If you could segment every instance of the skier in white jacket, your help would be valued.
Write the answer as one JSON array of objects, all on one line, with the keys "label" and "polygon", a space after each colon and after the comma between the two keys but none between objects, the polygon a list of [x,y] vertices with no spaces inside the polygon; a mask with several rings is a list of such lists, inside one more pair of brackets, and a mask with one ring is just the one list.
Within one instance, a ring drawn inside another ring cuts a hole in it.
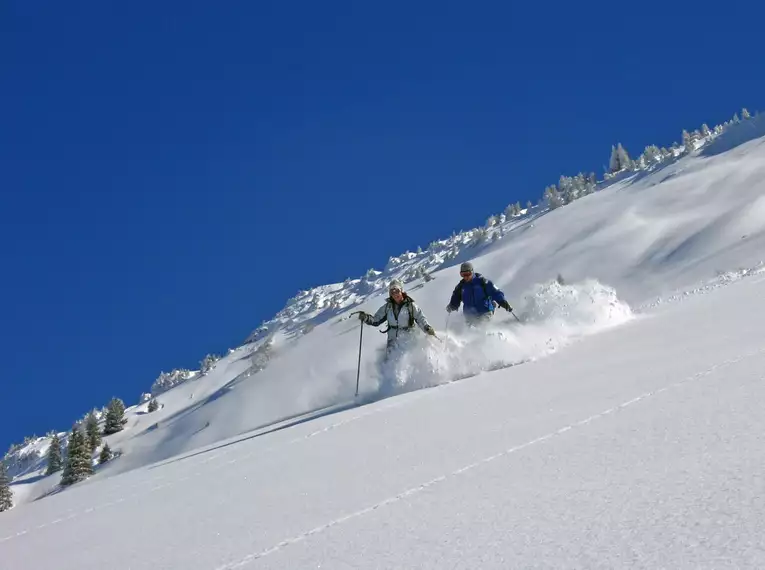
[{"label": "skier in white jacket", "polygon": [[390,296],[382,306],[372,315],[363,312],[359,312],[359,318],[363,323],[373,326],[378,326],[387,321],[387,348],[388,354],[401,341],[407,339],[414,330],[415,322],[427,335],[435,336],[435,331],[429,324],[422,311],[416,304],[413,299],[404,292],[402,283],[398,280],[393,280],[388,287]]}]

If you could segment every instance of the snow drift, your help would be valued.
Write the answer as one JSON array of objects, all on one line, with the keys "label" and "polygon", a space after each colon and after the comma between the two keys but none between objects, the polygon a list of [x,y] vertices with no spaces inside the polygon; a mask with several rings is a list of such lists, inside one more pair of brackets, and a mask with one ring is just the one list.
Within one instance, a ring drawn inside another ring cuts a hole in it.
[{"label": "snow drift", "polygon": [[368,366],[366,372],[378,381],[367,397],[385,397],[473,376],[479,373],[515,365],[542,357],[579,337],[590,334],[627,322],[633,316],[630,307],[619,300],[614,289],[603,285],[595,280],[567,285],[554,281],[538,285],[522,297],[522,303],[513,310],[520,316],[518,320],[498,308],[493,320],[484,326],[473,328],[466,325],[461,314],[449,315],[451,329],[438,341],[421,336],[408,343],[407,349],[385,360],[383,348],[378,349],[377,366]]}]

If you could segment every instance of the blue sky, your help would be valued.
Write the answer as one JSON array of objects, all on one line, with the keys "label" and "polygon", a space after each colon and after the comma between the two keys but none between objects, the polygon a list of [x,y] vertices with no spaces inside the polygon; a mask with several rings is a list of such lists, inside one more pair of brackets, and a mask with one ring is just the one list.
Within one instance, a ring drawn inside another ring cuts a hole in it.
[{"label": "blue sky", "polygon": [[764,9],[753,5],[686,9],[674,2],[649,12],[644,5],[557,6],[508,3],[224,2],[6,2],[0,20],[0,230],[2,322],[0,333],[4,413],[0,415],[0,446],[52,429],[66,430],[78,416],[118,395],[131,405],[162,370],[195,366],[204,355],[234,347],[300,289],[361,275],[369,267],[381,268],[390,256],[477,225],[515,200],[535,199],[562,174],[603,170],[612,144],[620,141],[636,156],[646,144],[669,145],[683,130],[723,122],[744,105],[753,111],[765,105],[760,29]]}]

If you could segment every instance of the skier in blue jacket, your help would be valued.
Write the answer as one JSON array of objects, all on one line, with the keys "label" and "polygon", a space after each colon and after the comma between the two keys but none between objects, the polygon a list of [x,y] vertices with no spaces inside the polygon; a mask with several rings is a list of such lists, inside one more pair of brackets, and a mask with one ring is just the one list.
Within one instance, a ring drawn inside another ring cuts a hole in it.
[{"label": "skier in blue jacket", "polygon": [[447,312],[458,311],[461,302],[463,306],[463,313],[468,324],[474,325],[481,321],[488,321],[492,316],[496,305],[503,308],[509,312],[513,310],[505,298],[503,292],[497,289],[494,284],[479,273],[475,273],[472,263],[466,262],[461,264],[460,269],[461,280],[457,285],[446,308]]}]

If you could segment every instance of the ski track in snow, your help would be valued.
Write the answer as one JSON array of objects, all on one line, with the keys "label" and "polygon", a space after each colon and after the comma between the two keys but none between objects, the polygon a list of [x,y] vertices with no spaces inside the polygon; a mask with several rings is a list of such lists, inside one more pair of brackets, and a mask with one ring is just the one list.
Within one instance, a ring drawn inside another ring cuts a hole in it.
[{"label": "ski track in snow", "polygon": [[[15,534],[0,538],[0,544],[42,529],[75,519],[87,514],[120,504],[127,501],[143,498],[149,494],[175,485],[183,482],[190,481],[204,474],[205,470],[197,470],[180,477],[171,477],[161,476],[127,487],[127,489],[134,489],[138,488],[143,490],[122,497],[113,501],[79,511],[32,528],[26,529]],[[390,403],[331,424],[299,437],[294,438],[282,444],[276,445],[244,454],[228,461],[217,463],[213,469],[213,471],[235,464],[256,455],[264,455],[275,451],[287,446],[304,442],[314,437],[328,432],[343,426],[393,408],[400,407],[416,400],[410,398]],[[219,453],[200,462],[200,465],[206,465],[215,461],[234,451],[237,446],[231,446],[230,450]],[[160,483],[167,480],[171,482]]]},{"label": "ski track in snow", "polygon": [[[339,421],[277,445],[253,451],[224,462],[216,461],[237,450],[235,444],[226,450],[199,461],[200,467],[213,463],[212,471],[220,470],[257,455],[261,456],[278,450],[284,447],[304,442],[314,437],[387,410],[407,405],[425,395],[415,394],[432,388],[444,388],[453,383],[487,372],[510,367],[528,362],[522,361],[478,372],[452,381],[409,392],[410,397],[405,400],[397,400]],[[184,482],[191,481],[211,470],[209,469],[198,469],[188,474],[178,477],[160,476],[128,486],[115,488],[129,491],[138,490],[121,498],[77,512],[70,512],[65,516],[15,534],[0,538],[0,543],[64,522],[75,519],[87,514],[117,505],[124,502],[144,498],[149,494]],[[176,461],[183,461],[187,457],[180,457],[160,463],[157,467]],[[276,422],[268,426],[259,429],[266,431],[285,422]],[[365,402],[360,407],[380,402],[387,398]],[[304,414],[314,413],[319,410],[311,410]],[[249,436],[243,436],[242,441],[247,440]]]},{"label": "ski track in snow", "polygon": [[721,368],[737,364],[749,358],[765,353],[765,347],[712,365],[706,369],[660,388],[650,391],[617,405],[522,444],[507,449],[432,479],[372,505],[342,516],[305,532],[286,539],[267,549],[248,555],[237,561],[218,566],[213,570],[234,570],[245,566],[250,563],[344,523],[360,517],[418,494],[438,484],[501,458],[506,457],[530,447],[591,423],[647,399],[707,376]]},{"label": "ski track in snow", "polygon": [[[715,364],[704,370],[661,388],[647,392],[620,404],[527,442],[505,450],[437,477],[363,509],[356,511],[283,541],[268,549],[247,556],[239,561],[218,566],[215,570],[233,570],[340,524],[365,515],[385,506],[396,503],[408,497],[419,493],[437,484],[486,464],[590,423],[643,400],[709,375],[720,368],[734,365],[746,359],[765,353],[765,347]],[[37,526],[23,530],[15,534],[0,538],[0,544],[61,523],[132,500],[147,497],[148,494],[194,479],[203,474],[204,470],[197,470],[189,474],[171,479],[171,482],[156,484],[168,478],[155,478],[132,487],[144,488],[149,487],[148,491],[140,491],[103,504],[85,509]],[[269,453],[290,445],[304,442],[314,437],[375,414],[405,405],[415,400],[410,398],[405,400],[394,402],[331,424],[290,440],[285,443],[254,451],[225,462],[217,463],[215,469],[226,467],[259,454]],[[234,451],[235,445],[230,451],[223,452],[201,461],[200,465],[206,465],[215,461]],[[449,383],[439,386],[447,387]]]}]

